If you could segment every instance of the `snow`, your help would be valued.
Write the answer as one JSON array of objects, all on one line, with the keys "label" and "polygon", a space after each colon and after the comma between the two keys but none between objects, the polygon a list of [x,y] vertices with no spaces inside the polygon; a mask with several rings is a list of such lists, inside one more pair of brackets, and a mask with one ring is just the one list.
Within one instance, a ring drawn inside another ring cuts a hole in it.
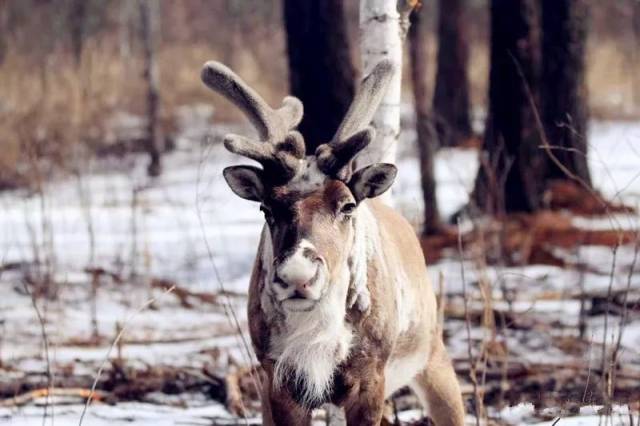
[{"label": "snow", "polygon": [[[233,196],[222,178],[222,168],[245,161],[224,151],[216,134],[202,138],[201,133],[186,130],[176,151],[164,157],[164,175],[150,182],[145,175],[147,158],[136,154],[114,163],[86,161],[81,178],[67,178],[47,182],[42,196],[19,191],[0,193],[0,264],[22,263],[22,270],[0,272],[0,361],[13,372],[42,373],[46,367],[39,322],[21,280],[27,270],[35,276],[43,272],[31,262],[52,256],[53,274],[59,286],[59,299],[37,304],[45,319],[53,371],[69,365],[92,375],[109,351],[118,326],[126,325],[122,348],[126,362],[189,367],[211,365],[223,372],[229,362],[252,363],[233,322],[223,305],[231,307],[246,335],[245,293],[263,219],[256,205]],[[573,297],[579,290],[579,283],[587,290],[607,291],[613,256],[610,248],[584,246],[571,255],[593,268],[587,272],[542,265],[478,269],[471,261],[463,261],[467,294],[480,301],[479,281],[483,276],[491,283],[495,309],[535,315],[551,324],[575,325],[581,302]],[[592,124],[590,164],[595,184],[606,195],[632,205],[640,206],[640,122],[597,122]],[[206,424],[231,418],[224,408],[211,400],[197,401],[180,408],[174,404],[125,402],[112,406],[93,404],[89,410],[86,425],[153,424]],[[438,153],[435,164],[438,203],[445,218],[465,205],[477,170],[477,154],[474,150],[444,149]],[[499,337],[509,342],[509,349],[527,362],[561,363],[571,358],[557,347],[556,337],[568,331],[536,327],[530,330],[507,330]],[[394,190],[397,206],[412,223],[419,227],[422,207],[418,163],[406,148]],[[150,277],[162,278],[194,292],[221,293],[222,289],[234,293],[215,306],[196,302],[189,308],[181,305],[174,295],[149,286]],[[460,302],[464,291],[458,258],[446,258],[428,267],[434,283],[442,272],[451,304]],[[103,277],[97,290],[96,316],[99,344],[87,344],[92,334],[89,274],[82,271],[89,265],[113,271],[125,279],[122,284]],[[17,409],[0,408],[0,424],[25,425],[41,423],[42,406],[30,405]],[[446,332],[452,357],[466,358],[468,346],[466,329],[462,321],[447,321]],[[541,420],[529,402],[494,413],[506,424],[532,424]],[[640,363],[640,321],[635,319],[623,329],[623,355],[636,364]],[[633,249],[625,246],[618,248],[613,289],[626,289]],[[55,424],[76,424],[81,405],[65,404],[55,408]],[[597,343],[603,340],[603,315],[589,317],[587,334]],[[574,218],[574,225],[591,229],[607,229],[612,225],[606,219]],[[563,417],[559,425],[596,424],[599,416],[584,412],[578,418]],[[638,229],[640,217],[632,214],[617,217],[625,229]],[[482,342],[489,331],[481,327],[472,327],[472,342]],[[610,317],[607,334],[616,333],[620,317]],[[633,289],[640,285],[639,265],[631,276]],[[403,411],[405,421],[420,415],[419,411]],[[92,253],[88,226],[92,226],[96,241]],[[513,295],[509,304],[503,297],[504,288]],[[409,144],[412,133],[407,131],[401,144]],[[205,107],[200,112],[205,123],[208,111]],[[153,306],[142,309],[153,296]]]},{"label": "snow", "polygon": [[[93,426],[110,426],[129,425],[133,424],[143,426],[172,426],[180,424],[199,425],[215,425],[237,424],[237,419],[231,416],[222,405],[210,402],[205,406],[184,408],[132,402],[126,402],[114,406],[95,404],[87,412],[83,424]],[[30,406],[15,410],[5,409],[0,409],[0,425],[5,424],[13,426],[25,426],[37,424],[42,425],[43,407]],[[48,421],[43,425],[66,425],[77,424],[84,405],[74,404],[55,408],[52,419],[50,410]],[[250,424],[259,424],[259,419],[248,419]]]}]

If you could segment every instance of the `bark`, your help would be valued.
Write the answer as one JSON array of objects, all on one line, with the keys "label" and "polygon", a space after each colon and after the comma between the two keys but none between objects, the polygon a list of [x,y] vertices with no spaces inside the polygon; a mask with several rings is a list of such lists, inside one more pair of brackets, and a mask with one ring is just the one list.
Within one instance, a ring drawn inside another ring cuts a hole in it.
[{"label": "bark", "polygon": [[304,107],[304,116],[299,128],[304,137],[308,153],[313,154],[318,145],[330,141],[338,127],[350,104],[354,94],[355,71],[351,61],[349,40],[347,32],[343,4],[342,0],[284,0],[284,14],[288,52],[290,93],[302,100]]},{"label": "bark", "polygon": [[547,138],[555,157],[561,162],[563,167],[559,167],[554,161],[548,161],[547,179],[563,179],[578,178],[588,185],[592,185],[587,160],[587,123],[588,119],[587,90],[585,80],[585,54],[588,19],[588,0],[542,0],[542,82],[541,87],[542,115]]},{"label": "bark", "polygon": [[149,176],[158,176],[161,172],[161,161],[160,157],[162,141],[159,119],[159,97],[158,80],[159,80],[156,56],[159,19],[159,0],[139,0],[140,15],[141,23],[141,31],[144,59],[144,78],[146,85],[147,123],[146,148],[150,158],[150,162],[147,169]]},{"label": "bark", "polygon": [[87,10],[87,0],[73,0],[70,7],[69,19],[69,23],[71,43],[71,47],[76,65],[80,64],[84,42],[85,30],[85,25]]},{"label": "bark", "polygon": [[[377,63],[384,59],[390,60],[395,66],[395,73],[380,106],[373,119],[372,123],[376,131],[376,139],[357,157],[356,166],[360,167],[373,163],[380,162],[396,164],[397,143],[400,131],[401,84],[402,68],[402,43],[408,29],[408,15],[417,2],[413,0],[360,0],[360,16],[361,50],[364,75],[368,74]],[[380,197],[385,202],[390,203],[392,195],[391,190],[387,192]]]},{"label": "bark", "polygon": [[429,107],[427,83],[428,58],[426,46],[426,32],[424,26],[424,7],[412,14],[411,24],[408,35],[409,39],[410,70],[413,88],[413,92],[416,116],[417,143],[419,155],[421,175],[421,183],[424,205],[424,220],[422,232],[425,236],[437,233],[441,227],[436,194],[436,184],[434,174],[434,160],[437,138],[429,112]]},{"label": "bark", "polygon": [[132,35],[133,34],[131,22],[132,11],[135,7],[135,4],[129,0],[121,0],[119,5],[118,24],[118,46],[120,59],[125,61],[129,59],[131,54]]},{"label": "bark", "polygon": [[9,29],[8,30],[9,14],[7,8],[0,8],[0,65],[3,64],[6,56],[8,47]]},{"label": "bark", "polygon": [[363,75],[368,74],[375,64],[384,59],[392,61],[396,67],[396,72],[373,120],[373,125],[376,129],[376,140],[369,145],[358,157],[358,167],[377,162],[395,163],[398,137],[400,129],[401,74],[402,56],[402,43],[400,27],[400,15],[396,7],[396,0],[360,0],[360,16],[361,48],[363,67]]},{"label": "bark", "polygon": [[468,54],[468,41],[464,11],[466,4],[466,0],[440,0],[439,4],[438,25],[438,48],[436,80],[433,104],[434,115],[436,119],[436,128],[441,146],[457,146],[472,135],[469,98],[469,88],[467,72]]},{"label": "bark", "polygon": [[534,0],[491,0],[491,38],[489,100],[489,109],[482,151],[480,155],[480,165],[473,197],[477,208],[483,213],[498,214],[506,212],[538,210],[542,201],[545,157],[540,147],[540,133],[536,123],[532,102],[536,102],[538,66],[537,36],[534,21],[536,14]]},{"label": "bark", "polygon": [[[632,54],[633,66],[635,70],[640,69],[640,0],[631,0],[632,4],[632,13],[633,45],[633,50]],[[640,73],[636,72],[633,78],[634,104],[636,107],[640,107]]]}]

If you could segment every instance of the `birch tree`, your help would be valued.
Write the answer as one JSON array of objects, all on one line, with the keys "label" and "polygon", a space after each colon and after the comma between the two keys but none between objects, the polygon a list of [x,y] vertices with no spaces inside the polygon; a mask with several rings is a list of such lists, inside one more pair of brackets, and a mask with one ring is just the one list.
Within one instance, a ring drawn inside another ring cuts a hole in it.
[{"label": "birch tree", "polygon": [[[398,137],[400,130],[401,85],[402,65],[402,47],[409,25],[408,16],[418,0],[360,0],[360,22],[363,75],[367,75],[377,63],[385,59],[395,64],[395,73],[379,108],[373,119],[373,125],[376,130],[376,140],[359,155],[357,162],[359,167],[376,162],[395,163],[396,159]],[[390,190],[382,196],[386,202],[390,200]]]}]

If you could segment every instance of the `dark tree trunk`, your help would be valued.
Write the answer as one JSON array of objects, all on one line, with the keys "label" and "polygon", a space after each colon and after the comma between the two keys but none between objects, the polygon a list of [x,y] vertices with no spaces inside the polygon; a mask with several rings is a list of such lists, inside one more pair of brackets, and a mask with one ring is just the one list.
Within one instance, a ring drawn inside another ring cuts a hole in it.
[{"label": "dark tree trunk", "polygon": [[533,211],[540,207],[542,200],[545,157],[540,147],[540,133],[537,127],[532,103],[536,102],[538,61],[537,36],[534,25],[536,13],[534,0],[491,0],[491,38],[489,100],[489,109],[474,196],[475,205],[483,212],[496,215],[504,212]]},{"label": "dark tree trunk", "polygon": [[424,26],[424,7],[413,12],[411,16],[411,23],[408,34],[409,40],[410,71],[412,80],[416,117],[417,143],[418,147],[421,173],[421,182],[424,205],[424,222],[422,232],[425,236],[437,233],[441,227],[436,194],[436,184],[434,174],[434,159],[436,148],[437,136],[429,112],[427,90],[427,78],[428,60],[426,48],[426,32]]},{"label": "dark tree trunk", "polygon": [[553,161],[548,161],[547,179],[570,179],[568,172],[591,186],[591,182],[587,159],[587,122],[588,118],[587,91],[585,80],[585,54],[588,12],[588,0],[542,0],[542,78],[541,83],[542,115],[547,138],[553,154],[564,167],[560,167]]},{"label": "dark tree trunk", "polygon": [[293,95],[301,99],[304,105],[304,116],[299,128],[305,139],[308,153],[313,153],[319,144],[329,141],[337,129],[353,98],[355,73],[351,60],[349,41],[346,27],[342,0],[284,0],[284,16],[286,27],[288,52],[290,89]]},{"label": "dark tree trunk", "polygon": [[69,21],[71,44],[73,54],[76,65],[80,64],[84,42],[85,30],[85,25],[87,10],[87,0],[74,0],[70,6]]},{"label": "dark tree trunk", "polygon": [[468,52],[468,42],[464,10],[466,5],[466,0],[440,0],[438,18],[438,48],[436,80],[433,104],[433,110],[436,121],[436,127],[441,146],[456,146],[471,136],[472,132],[470,119],[469,88],[467,72]]},{"label": "dark tree trunk", "polygon": [[8,38],[10,34],[9,32],[8,25],[9,20],[7,7],[0,7],[0,64],[1,66],[4,62],[8,47]]},{"label": "dark tree trunk", "polygon": [[141,25],[141,30],[144,59],[144,79],[146,83],[147,113],[147,122],[146,147],[150,157],[150,162],[147,169],[149,176],[158,176],[161,172],[161,161],[160,157],[162,149],[162,139],[159,120],[159,103],[160,105],[158,82],[158,73],[156,57],[156,47],[158,35],[159,15],[159,0],[139,0]]},{"label": "dark tree trunk", "polygon": [[[640,69],[640,1],[636,0],[631,0],[632,6],[632,19],[633,41],[632,61],[634,70]],[[633,77],[634,103],[636,107],[640,107],[640,73],[636,72]]]}]

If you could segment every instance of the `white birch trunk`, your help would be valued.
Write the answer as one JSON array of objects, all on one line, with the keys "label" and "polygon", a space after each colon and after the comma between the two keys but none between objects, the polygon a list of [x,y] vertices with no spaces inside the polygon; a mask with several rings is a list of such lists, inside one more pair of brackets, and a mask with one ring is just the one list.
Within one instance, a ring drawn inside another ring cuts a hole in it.
[{"label": "white birch trunk", "polygon": [[[396,164],[397,145],[400,128],[401,76],[403,31],[401,25],[401,15],[397,9],[397,0],[360,0],[360,17],[361,47],[363,67],[363,75],[367,75],[376,63],[384,59],[391,60],[395,65],[395,73],[390,83],[389,87],[373,120],[373,125],[376,130],[376,139],[358,156],[357,163],[358,168],[372,163],[381,162]],[[391,200],[391,192],[387,191],[382,197],[388,204]]]}]

